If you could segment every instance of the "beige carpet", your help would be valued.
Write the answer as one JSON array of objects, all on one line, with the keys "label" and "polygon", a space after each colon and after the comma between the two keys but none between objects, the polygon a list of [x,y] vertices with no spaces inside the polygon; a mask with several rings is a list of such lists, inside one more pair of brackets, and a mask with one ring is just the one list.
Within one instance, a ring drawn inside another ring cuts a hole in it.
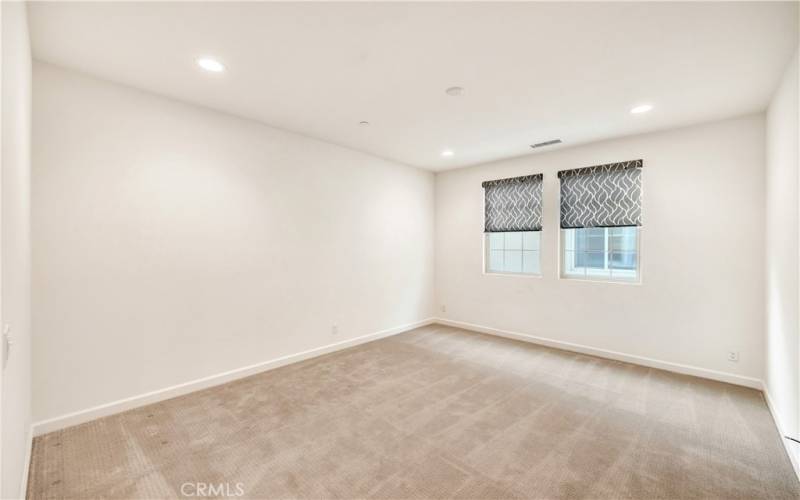
[{"label": "beige carpet", "polygon": [[799,498],[800,489],[761,394],[754,390],[438,326],[431,326],[224,385],[42,436],[35,440],[29,487],[29,498],[162,498],[204,494],[258,498],[634,498]]}]

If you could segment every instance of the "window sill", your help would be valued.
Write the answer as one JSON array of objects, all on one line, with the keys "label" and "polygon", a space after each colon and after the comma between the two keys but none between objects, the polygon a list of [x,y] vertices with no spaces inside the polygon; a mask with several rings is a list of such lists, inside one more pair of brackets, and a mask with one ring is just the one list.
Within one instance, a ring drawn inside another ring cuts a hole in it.
[{"label": "window sill", "polygon": [[612,284],[633,285],[641,285],[642,283],[641,278],[631,279],[623,279],[617,280],[604,277],[594,277],[582,275],[575,275],[561,274],[558,279],[565,281],[587,282],[596,283]]},{"label": "window sill", "polygon": [[504,272],[488,271],[484,271],[483,275],[487,276],[506,277],[536,278],[542,278],[543,274],[520,273]]}]

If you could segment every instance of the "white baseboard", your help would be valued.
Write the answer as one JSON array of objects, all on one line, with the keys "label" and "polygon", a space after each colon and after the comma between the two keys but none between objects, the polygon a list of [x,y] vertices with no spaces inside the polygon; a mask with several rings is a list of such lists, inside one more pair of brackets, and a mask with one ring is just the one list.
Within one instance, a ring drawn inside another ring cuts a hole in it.
[{"label": "white baseboard", "polygon": [[179,396],[294,363],[408,331],[420,327],[435,323],[434,317],[427,319],[339,342],[302,352],[243,367],[150,392],[108,403],[34,423],[32,435],[37,436],[99,418]]},{"label": "white baseboard", "polygon": [[32,457],[33,435],[33,426],[30,426],[27,433],[26,440],[26,451],[25,460],[23,464],[22,475],[20,485],[19,499],[23,500],[27,498],[27,490],[30,465]]},{"label": "white baseboard", "polygon": [[435,322],[440,324],[536,344],[579,353],[670,371],[762,390],[762,383],[760,379],[687,365],[634,355],[541,337],[484,326],[441,318],[437,318]]},{"label": "white baseboard", "polygon": [[34,423],[28,432],[26,453],[19,498],[26,498],[33,437],[103,417],[186,394],[280,367],[390,336],[435,323],[560,349],[706,378],[762,390],[768,407],[795,472],[800,480],[800,444],[793,446],[792,442],[784,438],[785,433],[766,387],[759,379],[613,351],[536,336],[441,318],[431,318],[396,327],[295,354],[282,357],[169,387]]},{"label": "white baseboard", "polygon": [[784,436],[791,435],[782,424],[779,416],[774,406],[773,401],[765,384],[762,391],[768,408],[771,414],[782,442],[785,450],[789,458],[795,473],[800,482],[800,443],[795,443]]}]

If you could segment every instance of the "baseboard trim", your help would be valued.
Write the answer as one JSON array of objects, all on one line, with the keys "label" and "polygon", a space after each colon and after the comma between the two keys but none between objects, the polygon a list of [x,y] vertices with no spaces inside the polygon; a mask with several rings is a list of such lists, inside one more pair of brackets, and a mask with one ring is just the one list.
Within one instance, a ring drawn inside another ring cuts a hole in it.
[{"label": "baseboard trim", "polygon": [[247,366],[127,398],[34,423],[32,427],[34,436],[38,436],[107,416],[215,386],[277,368],[341,350],[358,345],[405,332],[417,328],[435,323],[435,317],[327,345],[321,347]]},{"label": "baseboard trim", "polygon": [[794,471],[800,482],[800,445],[786,439],[785,435],[791,435],[782,424],[766,385],[764,384],[762,391],[768,408],[772,417],[785,450],[788,456]]},{"label": "baseboard trim", "polygon": [[760,379],[692,366],[624,353],[532,335],[498,329],[470,323],[440,318],[436,318],[436,323],[468,330],[560,349],[649,367],[738,385],[761,390],[763,384]]},{"label": "baseboard trim", "polygon": [[27,490],[29,475],[30,465],[32,458],[33,436],[33,426],[31,425],[28,430],[26,438],[26,453],[22,471],[20,486],[19,498],[23,500],[27,498]]}]

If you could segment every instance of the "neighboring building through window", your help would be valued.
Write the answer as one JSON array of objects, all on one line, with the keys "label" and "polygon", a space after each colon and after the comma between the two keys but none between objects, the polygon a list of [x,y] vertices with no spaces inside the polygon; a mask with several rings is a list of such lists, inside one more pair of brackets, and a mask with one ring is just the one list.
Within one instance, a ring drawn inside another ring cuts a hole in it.
[{"label": "neighboring building through window", "polygon": [[562,229],[563,256],[562,267],[562,275],[569,278],[603,279],[621,281],[638,281],[639,272],[639,227],[614,227],[610,228],[594,228]]}]

